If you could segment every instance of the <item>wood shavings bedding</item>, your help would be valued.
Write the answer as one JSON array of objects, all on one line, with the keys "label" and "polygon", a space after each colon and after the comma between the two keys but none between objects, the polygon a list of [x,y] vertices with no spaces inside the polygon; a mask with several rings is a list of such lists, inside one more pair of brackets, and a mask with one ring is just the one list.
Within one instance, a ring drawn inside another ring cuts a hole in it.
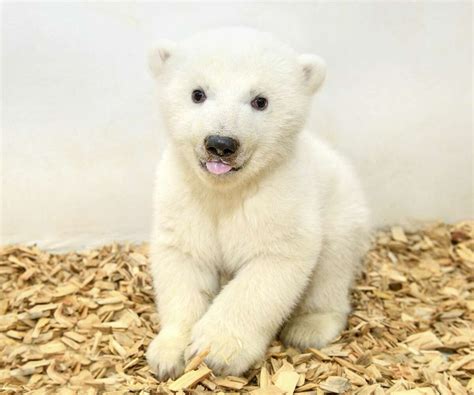
[{"label": "wood shavings bedding", "polygon": [[354,310],[347,329],[333,343],[322,349],[297,350],[283,347],[276,339],[269,347],[265,361],[258,362],[244,377],[215,377],[203,362],[205,353],[194,358],[180,378],[160,383],[151,374],[144,357],[147,346],[159,328],[159,319],[153,303],[153,292],[147,265],[148,250],[146,245],[112,245],[89,251],[53,255],[34,246],[6,246],[0,250],[0,393],[59,394],[182,394],[186,393],[321,394],[325,393],[374,395],[474,394],[474,221],[454,225],[437,224],[416,232],[408,232],[398,226],[375,235],[372,249],[367,253],[363,272],[353,290]]}]

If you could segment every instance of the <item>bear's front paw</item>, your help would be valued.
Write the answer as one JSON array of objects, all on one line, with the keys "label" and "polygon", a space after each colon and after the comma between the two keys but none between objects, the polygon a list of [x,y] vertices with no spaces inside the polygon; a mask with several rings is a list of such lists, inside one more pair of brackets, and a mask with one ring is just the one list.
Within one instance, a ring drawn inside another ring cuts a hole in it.
[{"label": "bear's front paw", "polygon": [[146,357],[151,370],[155,374],[159,380],[165,380],[169,378],[175,378],[182,374],[184,367],[184,353],[187,343],[183,336],[172,335],[162,331],[155,337],[148,347],[146,354]]},{"label": "bear's front paw", "polygon": [[309,347],[321,348],[336,338],[345,327],[347,319],[347,315],[343,313],[333,312],[317,313],[306,314],[294,317],[285,325],[280,334],[280,338],[285,345],[305,349]]},{"label": "bear's front paw", "polygon": [[209,353],[205,359],[206,364],[211,368],[216,375],[240,375],[249,369],[253,363],[264,356],[267,345],[264,338],[257,336],[252,336],[240,332],[229,322],[223,324],[213,321],[209,321],[204,319],[197,323],[192,332],[192,340],[190,345],[186,351],[186,359],[188,360],[204,350],[208,349]]}]

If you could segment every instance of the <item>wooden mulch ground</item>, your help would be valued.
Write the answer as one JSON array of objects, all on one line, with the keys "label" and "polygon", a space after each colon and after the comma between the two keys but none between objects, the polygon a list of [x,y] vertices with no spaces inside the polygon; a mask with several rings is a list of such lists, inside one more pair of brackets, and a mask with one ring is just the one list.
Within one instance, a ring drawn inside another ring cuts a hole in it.
[{"label": "wooden mulch ground", "polygon": [[82,253],[50,254],[35,247],[15,246],[3,247],[0,252],[0,393],[62,394],[189,393],[196,394],[206,392],[272,394],[293,393],[320,394],[324,393],[385,394],[474,394],[474,221],[454,225],[436,224],[413,234],[398,227],[376,234],[372,251],[367,254],[365,268],[353,291],[354,310],[347,330],[332,344],[321,350],[304,350],[286,349],[276,341],[270,347],[265,361],[258,364],[243,377],[216,377],[198,360],[193,361],[188,373],[176,381],[158,382],[150,373],[144,357],[146,348],[159,327],[147,265],[147,246],[113,245]]}]

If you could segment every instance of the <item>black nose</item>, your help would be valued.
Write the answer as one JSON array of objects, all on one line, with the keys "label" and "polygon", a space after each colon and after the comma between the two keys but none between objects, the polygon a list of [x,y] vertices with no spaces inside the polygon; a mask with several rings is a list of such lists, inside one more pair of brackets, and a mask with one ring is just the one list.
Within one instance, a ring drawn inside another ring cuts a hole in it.
[{"label": "black nose", "polygon": [[238,141],[232,138],[223,136],[216,135],[212,135],[205,138],[204,144],[205,142],[205,147],[208,153],[222,157],[226,157],[230,156],[236,152],[239,146]]}]

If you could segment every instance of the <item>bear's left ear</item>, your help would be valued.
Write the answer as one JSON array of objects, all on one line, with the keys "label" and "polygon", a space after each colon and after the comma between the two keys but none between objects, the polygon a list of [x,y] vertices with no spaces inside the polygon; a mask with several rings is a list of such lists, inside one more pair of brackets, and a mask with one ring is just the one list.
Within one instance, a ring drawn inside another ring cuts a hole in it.
[{"label": "bear's left ear", "polygon": [[303,54],[298,57],[298,61],[301,67],[304,80],[305,84],[308,88],[310,93],[313,94],[317,91],[322,84],[325,78],[326,74],[326,64],[324,60],[318,56],[310,54]]},{"label": "bear's left ear", "polygon": [[156,79],[160,75],[163,68],[166,63],[173,54],[176,46],[174,42],[167,40],[161,40],[155,48],[150,52],[149,57],[149,67],[152,73]]}]

